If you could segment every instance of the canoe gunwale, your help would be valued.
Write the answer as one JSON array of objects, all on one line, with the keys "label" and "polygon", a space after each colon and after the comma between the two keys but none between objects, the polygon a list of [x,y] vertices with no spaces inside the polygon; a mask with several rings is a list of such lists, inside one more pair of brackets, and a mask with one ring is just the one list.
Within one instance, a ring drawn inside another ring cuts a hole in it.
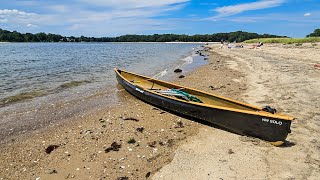
[{"label": "canoe gunwale", "polygon": [[[125,81],[133,86],[134,86],[148,92],[156,95],[159,96],[173,100],[191,104],[198,106],[202,106],[212,108],[229,111],[248,114],[255,115],[263,117],[275,118],[278,119],[290,121],[294,120],[294,118],[290,116],[286,115],[282,115],[272,114],[261,110],[263,109],[252,105],[237,101],[231,99],[216,95],[205,92],[198,90],[186,87],[172,83],[167,82],[155,79],[145,76],[121,70],[114,68],[115,72]],[[122,76],[120,72],[123,72],[134,75],[139,77],[146,78],[146,80],[150,80],[157,81],[162,83],[171,85],[194,91],[211,96],[221,99],[226,100],[230,102],[238,104],[249,107],[253,109],[258,109],[256,110],[260,112],[257,112],[246,110],[242,110],[238,109],[212,105],[208,104],[200,103],[189,101],[187,102],[183,100],[176,98],[164,95],[160,93],[144,88],[138,86],[134,84]]]}]

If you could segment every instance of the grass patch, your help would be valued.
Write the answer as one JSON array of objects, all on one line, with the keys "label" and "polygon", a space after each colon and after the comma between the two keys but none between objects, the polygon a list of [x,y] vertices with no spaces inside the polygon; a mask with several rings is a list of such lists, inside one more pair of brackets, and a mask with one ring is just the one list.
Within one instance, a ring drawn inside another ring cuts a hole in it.
[{"label": "grass patch", "polygon": [[309,37],[305,38],[267,38],[253,39],[244,41],[244,43],[256,43],[260,42],[267,43],[274,43],[291,44],[300,44],[298,45],[305,43],[313,43],[320,42],[320,37]]}]

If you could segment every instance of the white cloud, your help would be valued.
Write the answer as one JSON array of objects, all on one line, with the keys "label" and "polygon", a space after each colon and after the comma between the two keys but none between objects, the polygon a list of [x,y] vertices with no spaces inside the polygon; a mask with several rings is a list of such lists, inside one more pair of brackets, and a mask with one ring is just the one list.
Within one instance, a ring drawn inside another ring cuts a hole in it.
[{"label": "white cloud", "polygon": [[129,9],[135,8],[139,8],[158,7],[172,5],[176,4],[183,3],[190,1],[191,0],[78,0],[80,1],[91,5],[95,5],[108,7],[112,7],[118,9],[124,9],[131,8]]},{"label": "white cloud", "polygon": [[30,23],[25,26],[29,27],[39,27],[37,25],[31,24]]},{"label": "white cloud", "polygon": [[98,12],[84,11],[80,12],[77,16],[73,16],[68,19],[69,24],[67,29],[76,33],[75,35],[103,36],[116,35],[130,34],[137,33],[142,33],[149,30],[167,30],[174,27],[175,20],[167,20],[156,19],[152,18],[155,17],[166,11],[171,11],[171,8],[167,9],[160,9],[154,8],[156,9],[138,10],[140,9],[120,10],[113,10],[109,12]]},{"label": "white cloud", "polygon": [[[67,29],[73,31],[75,36],[85,35],[90,36],[117,36],[125,34],[138,34],[142,32],[142,30],[146,31],[153,30],[166,30],[170,29],[174,26],[171,22],[158,20],[146,19],[131,19],[123,18],[125,19],[111,20],[107,22],[109,23],[102,24],[99,22],[92,22],[89,24],[85,23],[81,24],[74,24],[72,25]],[[100,31],[102,30],[103,32]]]},{"label": "white cloud", "polygon": [[64,18],[69,24],[67,30],[75,32],[79,35],[79,33],[92,36],[100,36],[117,35],[135,33],[142,33],[148,30],[167,30],[174,26],[173,21],[156,19],[153,17],[164,16],[170,12],[184,8],[184,3],[190,0],[175,0],[153,1],[142,0],[138,1],[134,0],[114,1],[113,0],[109,1],[95,0],[91,1],[79,0],[89,4],[100,5],[100,11],[84,10],[82,7],[73,11],[77,11],[76,16],[73,12],[63,15],[68,18]]},{"label": "white cloud", "polygon": [[37,26],[34,24],[43,25],[55,25],[62,24],[61,21],[63,21],[63,18],[59,16],[55,15],[42,15],[34,13],[27,12],[14,9],[11,10],[7,9],[0,10],[0,19],[4,19],[3,21],[8,22],[6,23],[12,27],[33,27]]},{"label": "white cloud", "polygon": [[33,19],[37,19],[39,17],[38,15],[34,13],[30,13],[22,11],[21,11],[14,9],[13,10],[5,9],[1,10],[0,8],[0,18],[5,19],[6,22],[15,23],[28,24],[28,20]]},{"label": "white cloud", "polygon": [[14,9],[12,10],[5,9],[0,11],[0,19],[8,19],[10,27],[19,27],[20,30],[23,26],[28,30],[32,27],[36,27],[40,31],[48,32],[48,29],[55,29],[60,32],[51,32],[66,35],[76,35],[99,36],[107,36],[111,34],[143,33],[147,30],[166,30],[174,26],[175,20],[163,20],[155,17],[165,16],[174,11],[182,9],[191,0],[73,0],[73,3],[62,3],[43,1],[37,3],[39,4],[33,4],[27,5],[33,8],[27,8],[34,12],[38,12],[37,9],[41,8],[41,13],[32,13]]},{"label": "white cloud", "polygon": [[311,16],[311,13],[305,13],[304,15],[305,17],[310,16]]},{"label": "white cloud", "polygon": [[275,7],[279,6],[285,2],[285,0],[261,0],[259,1],[258,1],[250,3],[239,4],[227,6],[219,7],[213,10],[214,11],[218,13],[218,15],[213,17],[214,18],[224,17],[233,15],[241,13],[247,11],[263,9]]},{"label": "white cloud", "polygon": [[275,19],[279,22],[281,22],[293,24],[298,23],[296,24],[301,24],[305,23],[314,24],[318,22],[320,22],[320,12],[314,12],[311,14],[315,14],[311,17],[307,18],[302,17],[301,14],[301,13],[296,12],[294,13],[272,13],[260,15],[250,16],[242,16],[236,17],[238,16],[232,17],[226,17],[219,19],[219,20],[243,23],[250,22],[263,22],[267,23],[275,20]]},{"label": "white cloud", "polygon": [[1,10],[0,8],[0,20],[3,19],[1,22],[5,22],[11,24],[24,25],[22,24],[26,25],[32,22],[29,21],[36,20],[40,17],[40,16],[34,13],[30,13],[22,11],[20,11],[15,9],[9,10],[10,9],[5,9]]},{"label": "white cloud", "polygon": [[29,13],[22,11],[17,10],[15,9],[11,10],[7,9],[2,9],[4,10],[0,10],[0,17],[11,16],[27,17],[35,16],[37,14],[33,13]]}]

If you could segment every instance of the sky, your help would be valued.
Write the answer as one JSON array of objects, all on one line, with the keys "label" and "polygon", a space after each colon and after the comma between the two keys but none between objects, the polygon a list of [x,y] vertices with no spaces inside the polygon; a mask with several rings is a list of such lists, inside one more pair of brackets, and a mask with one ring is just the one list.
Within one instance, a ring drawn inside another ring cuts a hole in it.
[{"label": "sky", "polygon": [[304,37],[320,27],[320,0],[241,0],[182,0],[0,0],[0,28],[12,31],[36,33],[41,32],[59,34],[66,36],[111,37],[128,34],[163,34],[167,33],[195,35],[196,34],[211,34],[221,32],[243,31],[254,32],[261,34],[265,33],[293,37]]}]

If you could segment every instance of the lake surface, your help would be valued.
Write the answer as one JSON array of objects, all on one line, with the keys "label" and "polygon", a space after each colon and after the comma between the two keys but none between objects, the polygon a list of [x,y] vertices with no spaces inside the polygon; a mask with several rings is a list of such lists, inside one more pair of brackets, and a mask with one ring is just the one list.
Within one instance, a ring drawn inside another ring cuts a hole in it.
[{"label": "lake surface", "polygon": [[[9,133],[15,129],[22,131],[30,126],[31,122],[36,122],[40,119],[45,119],[50,122],[56,119],[62,119],[83,110],[105,105],[100,101],[92,101],[88,100],[98,94],[105,98],[103,102],[107,101],[112,102],[114,98],[113,93],[116,89],[117,84],[113,70],[115,67],[145,75],[152,76],[161,79],[168,80],[174,76],[173,70],[178,67],[184,67],[187,71],[197,66],[204,64],[203,58],[194,53],[200,46],[200,44],[172,43],[5,43],[0,45],[0,119],[1,131]],[[68,108],[57,108],[57,104],[62,103],[66,106],[69,104]],[[84,99],[91,103],[83,103]]]},{"label": "lake surface", "polygon": [[182,60],[191,54],[192,48],[198,46],[194,44],[142,43],[59,43],[9,43],[9,44],[0,44],[0,106],[4,106],[10,104],[40,96],[56,93],[78,86],[94,86],[104,84],[110,84],[114,81],[113,72],[113,68],[115,67],[149,75],[153,75],[160,72],[177,63],[178,60]]}]

